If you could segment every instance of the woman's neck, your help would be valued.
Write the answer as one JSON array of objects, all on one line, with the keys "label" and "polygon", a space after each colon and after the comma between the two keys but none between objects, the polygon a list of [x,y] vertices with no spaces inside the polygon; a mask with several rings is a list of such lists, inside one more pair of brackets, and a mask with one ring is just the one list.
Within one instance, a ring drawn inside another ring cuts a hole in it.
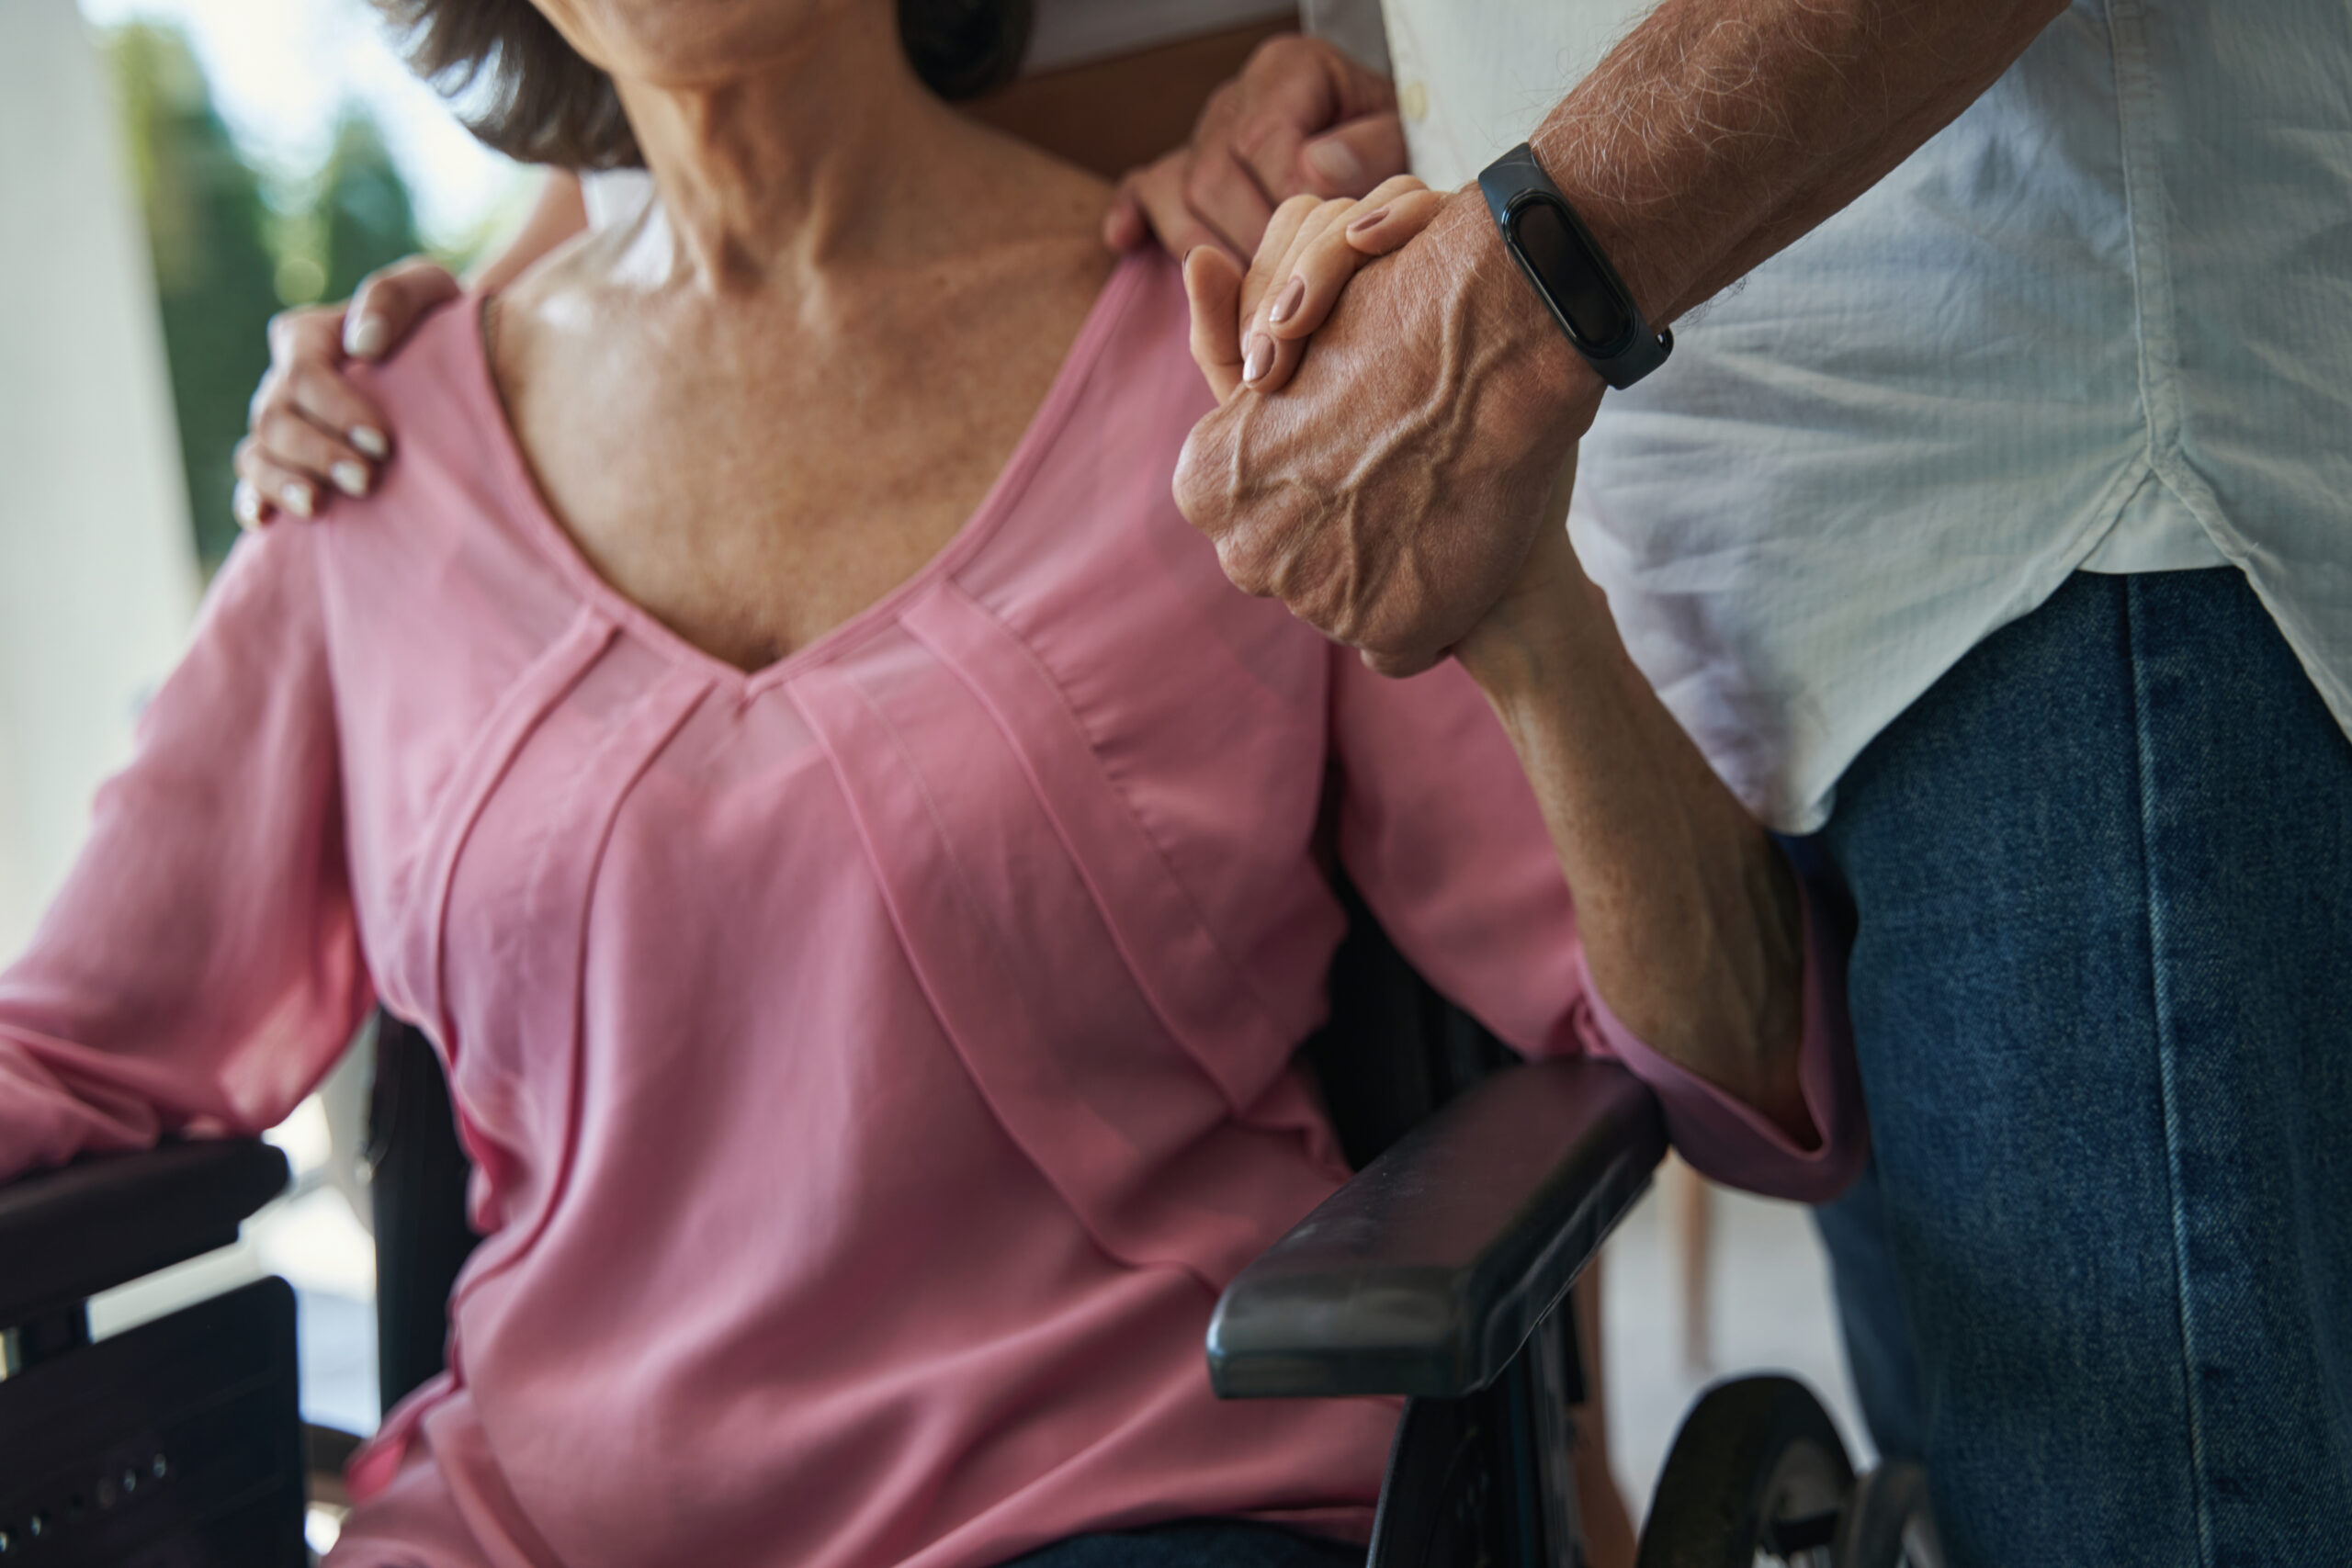
[{"label": "woman's neck", "polygon": [[876,256],[916,261],[952,252],[1008,214],[981,211],[983,193],[1001,183],[1008,162],[1031,158],[950,111],[922,86],[899,50],[888,6],[846,6],[834,24],[784,58],[767,61],[717,85],[683,85],[616,79],[637,140],[660,194],[672,254],[671,278],[722,295],[790,286]]}]

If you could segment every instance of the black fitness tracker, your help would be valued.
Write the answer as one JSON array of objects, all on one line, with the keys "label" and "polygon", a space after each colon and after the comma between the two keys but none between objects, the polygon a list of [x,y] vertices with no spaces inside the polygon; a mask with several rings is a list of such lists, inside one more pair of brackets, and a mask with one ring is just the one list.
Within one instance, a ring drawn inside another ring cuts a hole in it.
[{"label": "black fitness tracker", "polygon": [[1479,175],[1479,185],[1506,247],[1574,346],[1612,389],[1629,388],[1665,362],[1674,344],[1670,328],[1653,332],[1627,289],[1572,208],[1523,143],[1495,161]]}]

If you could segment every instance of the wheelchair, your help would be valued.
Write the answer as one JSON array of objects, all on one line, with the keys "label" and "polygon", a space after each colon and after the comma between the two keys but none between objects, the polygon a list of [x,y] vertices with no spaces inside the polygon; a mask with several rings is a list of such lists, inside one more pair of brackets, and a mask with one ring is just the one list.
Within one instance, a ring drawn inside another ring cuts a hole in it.
[{"label": "wheelchair", "polygon": [[[1374,1528],[1368,1568],[1577,1568],[1585,1562],[1571,1458],[1584,1378],[1567,1292],[1647,1184],[1668,1145],[1656,1101],[1622,1066],[1594,1060],[1526,1065],[1413,972],[1351,893],[1351,925],[1331,969],[1329,1023],[1306,1045],[1355,1177],[1230,1282],[1205,1337],[1209,1377],[1218,1396],[1238,1399],[1406,1396]],[[355,1439],[300,1423],[291,1288],[268,1278],[93,1344],[88,1297],[234,1241],[241,1223],[285,1188],[288,1167],[274,1146],[241,1140],[170,1144],[141,1154],[89,1158],[0,1187],[0,1568],[303,1568],[308,1488],[333,1485]],[[1760,1561],[1809,1568],[1940,1568],[1922,1473],[1891,1465],[1859,1478],[1827,1414],[1809,1389],[1784,1376],[1720,1382],[1688,1413],[1668,1457],[1639,1540],[1638,1568],[1743,1568]],[[473,1238],[463,1224],[464,1163],[437,1063],[420,1035],[388,1019],[380,1032],[371,1154],[379,1263],[379,1369],[386,1404],[440,1369],[447,1294]]]}]

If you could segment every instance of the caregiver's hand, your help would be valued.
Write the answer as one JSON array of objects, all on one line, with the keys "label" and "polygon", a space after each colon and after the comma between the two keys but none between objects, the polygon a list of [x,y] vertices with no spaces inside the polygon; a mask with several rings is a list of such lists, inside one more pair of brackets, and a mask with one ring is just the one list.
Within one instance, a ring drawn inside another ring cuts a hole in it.
[{"label": "caregiver's hand", "polygon": [[458,282],[437,262],[417,256],[390,265],[365,278],[348,304],[298,309],[281,313],[269,323],[271,367],[255,391],[249,412],[249,434],[234,451],[234,513],[241,526],[265,527],[280,510],[308,519],[321,511],[331,488],[353,496],[366,495],[375,481],[375,464],[390,456],[390,428],[374,403],[350,384],[342,371],[346,359],[378,360],[399,344],[425,312],[459,292]]},{"label": "caregiver's hand", "polygon": [[1238,259],[1255,250],[1276,204],[1293,196],[1358,197],[1407,166],[1405,143],[1391,82],[1317,39],[1284,34],[1259,46],[1239,76],[1216,91],[1204,109],[1190,144],[1125,175],[1104,220],[1104,241],[1114,252],[1136,248],[1154,237],[1178,256],[1204,244],[1216,245]]},{"label": "caregiver's hand", "polygon": [[1193,430],[1180,461],[1174,492],[1188,518],[1215,542],[1227,575],[1248,592],[1273,596],[1384,674],[1408,675],[1436,663],[1500,599],[1521,573],[1556,479],[1598,408],[1604,385],[1568,344],[1504,251],[1482,201],[1475,190],[1442,196],[1424,232],[1348,284],[1286,387],[1275,394],[1228,397]]}]

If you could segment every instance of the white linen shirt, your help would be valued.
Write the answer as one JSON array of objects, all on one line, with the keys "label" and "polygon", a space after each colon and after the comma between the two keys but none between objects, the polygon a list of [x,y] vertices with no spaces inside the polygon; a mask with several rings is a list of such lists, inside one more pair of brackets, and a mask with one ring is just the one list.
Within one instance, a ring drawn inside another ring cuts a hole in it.
[{"label": "white linen shirt", "polygon": [[[1974,106],[1871,191],[1678,328],[1674,357],[1640,387],[1610,395],[1585,445],[1569,527],[1582,561],[1607,592],[1634,656],[1731,786],[1772,826],[1808,832],[1827,819],[1838,775],[1871,739],[1986,635],[2037,607],[2074,570],[2146,570],[2233,562],[2243,568],[2339,722],[2352,726],[2352,3],[2330,0],[2078,0]],[[1386,0],[1388,39],[1418,173],[1452,187],[1527,133],[1650,6],[1627,0]]]}]

